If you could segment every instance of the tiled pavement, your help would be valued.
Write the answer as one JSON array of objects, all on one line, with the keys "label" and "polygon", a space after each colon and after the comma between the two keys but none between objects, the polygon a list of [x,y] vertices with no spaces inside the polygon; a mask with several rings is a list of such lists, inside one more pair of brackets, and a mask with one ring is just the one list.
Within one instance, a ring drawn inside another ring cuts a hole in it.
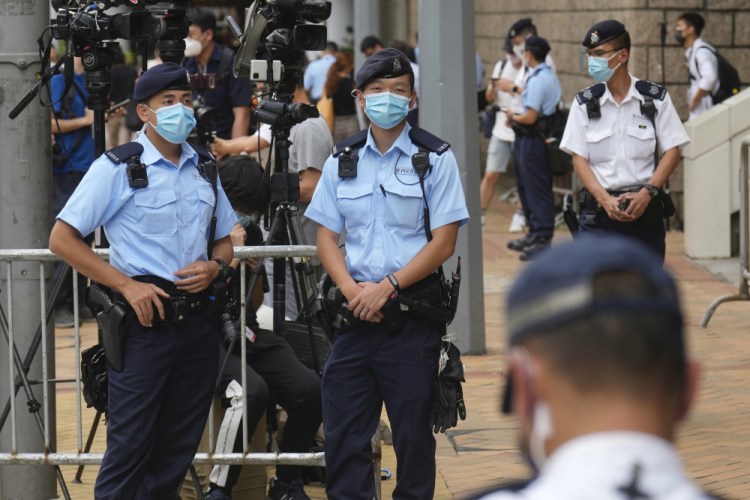
[{"label": "tiled pavement", "polygon": [[[734,302],[720,306],[706,330],[697,326],[709,303],[718,296],[736,291],[735,287],[718,279],[683,256],[682,233],[669,233],[667,244],[667,266],[679,279],[687,320],[690,350],[703,363],[704,373],[697,403],[689,419],[681,428],[678,439],[680,452],[690,475],[709,491],[737,500],[750,499],[750,314],[750,304]],[[516,451],[515,420],[500,415],[498,410],[500,390],[504,367],[504,316],[501,312],[505,291],[522,266],[515,253],[506,249],[506,243],[513,235],[506,233],[512,209],[495,201],[488,214],[484,235],[485,308],[487,354],[479,356],[463,356],[467,380],[464,390],[468,411],[468,419],[445,435],[438,436],[438,476],[435,499],[465,498],[475,492],[510,480],[524,478],[527,473]],[[71,389],[62,389],[58,395],[59,451],[76,451],[74,395]],[[72,375],[72,330],[61,330],[57,332],[58,376]],[[91,490],[97,467],[87,467],[80,485],[69,484],[75,469],[67,466],[64,470],[74,499],[92,498]],[[394,471],[394,478],[383,482],[383,498],[389,498],[395,483],[395,463],[391,447],[384,446],[384,465]],[[326,498],[321,488],[307,488],[313,499]],[[103,431],[98,434],[94,449],[101,451],[103,447]],[[85,433],[94,413],[84,409]],[[83,345],[89,345],[93,329],[87,326]],[[554,240],[559,241],[569,237],[560,229]]]}]

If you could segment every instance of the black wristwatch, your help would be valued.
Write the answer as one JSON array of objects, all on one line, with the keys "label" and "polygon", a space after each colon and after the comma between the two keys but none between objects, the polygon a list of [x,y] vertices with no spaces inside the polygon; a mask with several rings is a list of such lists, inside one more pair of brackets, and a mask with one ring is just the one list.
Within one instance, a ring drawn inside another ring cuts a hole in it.
[{"label": "black wristwatch", "polygon": [[219,266],[219,278],[226,282],[231,278],[233,274],[233,270],[223,259],[219,258],[213,258],[212,260],[216,262]]},{"label": "black wristwatch", "polygon": [[649,184],[645,184],[644,187],[648,192],[649,196],[653,199],[657,197],[658,196],[660,192],[659,188],[658,188],[653,185]]},{"label": "black wristwatch", "polygon": [[517,93],[518,91],[518,86],[516,85],[514,85],[512,89],[512,93]]},{"label": "black wristwatch", "polygon": [[388,273],[387,278],[390,282],[394,288],[394,291],[399,292],[400,292],[400,287],[398,281],[394,275],[395,274],[389,274]]}]

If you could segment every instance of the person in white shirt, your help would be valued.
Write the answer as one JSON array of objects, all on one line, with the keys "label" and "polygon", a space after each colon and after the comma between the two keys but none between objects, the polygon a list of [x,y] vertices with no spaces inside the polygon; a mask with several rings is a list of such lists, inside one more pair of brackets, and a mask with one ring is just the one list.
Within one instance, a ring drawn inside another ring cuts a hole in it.
[{"label": "person in white shirt", "polygon": [[671,201],[662,189],[680,161],[680,148],[690,141],[666,89],[647,80],[639,80],[629,73],[630,36],[623,24],[615,20],[607,20],[592,25],[582,43],[587,51],[589,73],[598,83],[578,93],[571,106],[560,149],[572,155],[573,167],[583,184],[579,232],[621,233],[639,239],[663,258],[665,254],[665,230],[663,220],[668,215]]},{"label": "person in white shirt", "polygon": [[720,83],[718,76],[718,61],[715,50],[700,37],[705,24],[703,17],[695,12],[684,12],[677,20],[674,33],[676,41],[685,48],[685,55],[687,62],[690,84],[687,95],[689,115],[689,119],[693,119],[713,106],[712,95],[719,89]]},{"label": "person in white shirt", "polygon": [[503,48],[507,56],[495,64],[491,77],[491,82],[486,91],[487,102],[492,104],[497,108],[496,118],[487,152],[487,157],[485,173],[480,185],[480,204],[483,216],[492,198],[497,180],[501,174],[507,172],[508,165],[512,155],[512,147],[515,135],[505,120],[505,110],[515,107],[521,108],[520,96],[515,95],[510,92],[500,90],[500,81],[505,80],[514,80],[522,66],[522,60],[512,52],[512,44],[507,37]]},{"label": "person in white shirt", "polygon": [[679,423],[685,418],[696,395],[700,366],[687,356],[683,320],[676,284],[655,254],[633,238],[586,234],[545,251],[523,271],[507,294],[507,316],[510,371],[501,409],[506,413],[513,412],[518,418],[522,455],[539,472],[532,480],[502,487],[479,497],[484,500],[707,500],[712,497],[700,489],[685,473],[674,443]]}]

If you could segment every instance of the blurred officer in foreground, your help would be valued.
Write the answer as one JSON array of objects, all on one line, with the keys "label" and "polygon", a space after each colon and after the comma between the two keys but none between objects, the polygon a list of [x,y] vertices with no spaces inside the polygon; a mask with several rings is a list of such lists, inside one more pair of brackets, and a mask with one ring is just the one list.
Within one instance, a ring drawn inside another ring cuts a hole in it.
[{"label": "blurred officer in foreground", "polygon": [[674,208],[668,195],[661,190],[680,161],[680,150],[689,140],[666,89],[651,82],[637,79],[627,71],[631,45],[630,36],[623,24],[615,20],[607,20],[596,24],[587,31],[582,43],[588,53],[588,72],[598,83],[578,93],[570,111],[560,149],[572,155],[574,169],[584,186],[581,196],[580,232],[613,232],[629,235],[642,241],[664,259],[665,251],[665,230],[663,219],[674,214]]},{"label": "blurred officer in foreground", "polygon": [[561,98],[561,88],[556,76],[544,61],[550,50],[548,42],[541,37],[531,36],[525,39],[523,59],[530,72],[522,95],[523,105],[523,112],[519,113],[511,108],[506,111],[507,121],[515,133],[514,154],[514,163],[516,167],[516,184],[529,230],[527,236],[508,242],[508,248],[521,252],[520,260],[532,260],[539,252],[549,247],[554,231],[554,201],[552,189],[552,175],[549,167],[545,138]]},{"label": "blurred officer in foreground", "polygon": [[[356,74],[357,100],[373,124],[367,129],[335,145],[305,215],[320,224],[317,235],[318,257],[348,303],[352,323],[338,330],[322,379],[327,491],[330,500],[370,500],[375,495],[370,441],[377,428],[383,403],[388,411],[398,465],[394,498],[432,499],[435,485],[435,440],[430,426],[432,387],[438,373],[438,359],[446,323],[411,312],[401,312],[399,304],[388,299],[395,294],[419,294],[434,307],[441,307],[438,269],[453,254],[459,227],[469,220],[457,164],[448,144],[425,131],[410,127],[405,119],[415,99],[413,75],[408,57],[399,50],[387,48],[370,56]],[[346,229],[346,259],[338,248],[339,236]]]},{"label": "blurred officer in foreground", "polygon": [[[79,272],[111,290],[113,301],[127,306],[127,319],[117,331],[103,331],[103,335],[125,336],[121,372],[111,366],[115,354],[107,350],[109,385],[107,447],[95,487],[96,499],[174,499],[196,450],[208,415],[218,365],[219,311],[206,307],[226,272],[234,253],[229,234],[237,219],[220,185],[212,183],[203,167],[212,160],[206,151],[198,153],[185,141],[195,124],[188,71],[174,63],[162,63],[145,72],[138,81],[133,92],[144,129],[136,141],[111,149],[95,161],[58,217],[49,239],[50,249]],[[99,258],[81,238],[102,224],[111,245],[110,263]],[[213,252],[208,256],[208,245],[213,214],[216,218]]]},{"label": "blurred officer in foreground", "polygon": [[639,242],[619,236],[584,235],[572,241],[553,246],[522,272],[508,294],[507,306],[510,376],[503,403],[503,412],[513,412],[519,419],[522,452],[539,474],[528,483],[514,485],[480,497],[486,500],[517,499],[596,500],[694,500],[710,498],[686,476],[674,445],[677,423],[685,417],[695,396],[699,370],[697,363],[687,358],[682,317],[675,282],[663,268],[660,259]]}]

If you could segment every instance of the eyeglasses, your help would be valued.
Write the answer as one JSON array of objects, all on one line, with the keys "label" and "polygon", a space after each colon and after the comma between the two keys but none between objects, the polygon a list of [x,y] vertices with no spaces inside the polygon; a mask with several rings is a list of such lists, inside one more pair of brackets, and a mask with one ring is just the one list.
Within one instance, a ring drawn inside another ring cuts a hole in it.
[{"label": "eyeglasses", "polygon": [[622,50],[625,47],[621,47],[617,48],[603,51],[587,52],[585,56],[589,58],[594,57],[601,57],[608,53],[615,52]]}]

